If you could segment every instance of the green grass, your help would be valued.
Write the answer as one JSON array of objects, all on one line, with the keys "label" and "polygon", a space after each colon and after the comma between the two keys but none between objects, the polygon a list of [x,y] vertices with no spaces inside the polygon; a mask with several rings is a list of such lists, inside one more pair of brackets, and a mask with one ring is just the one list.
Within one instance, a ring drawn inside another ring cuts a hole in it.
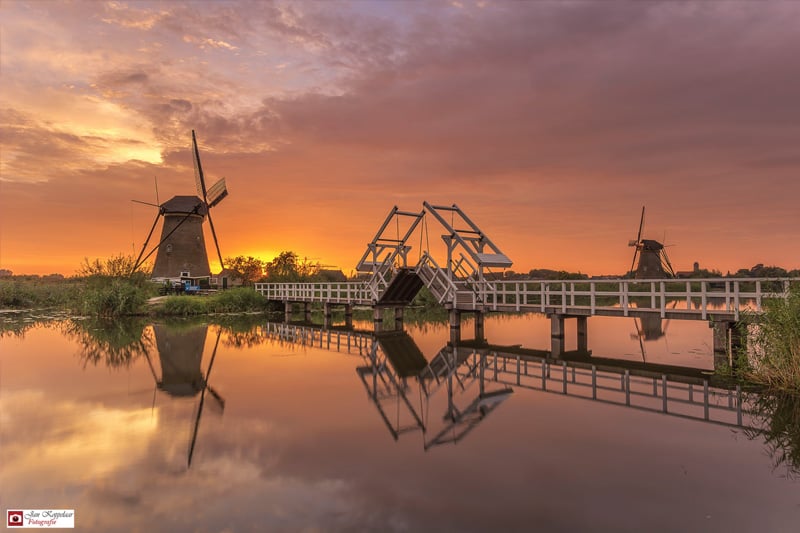
[{"label": "green grass", "polygon": [[265,313],[273,310],[273,305],[262,296],[251,288],[241,287],[218,292],[207,296],[189,296],[185,295],[168,297],[154,312],[157,316],[192,316],[216,313],[235,313],[252,312]]},{"label": "green grass", "polygon": [[761,384],[774,391],[788,391],[796,394],[800,389],[800,283],[790,287],[788,297],[765,300],[763,317],[750,317],[742,326],[748,334],[748,347],[739,354],[736,372],[738,377]]},{"label": "green grass", "polygon": [[73,280],[13,279],[0,279],[0,308],[9,309],[55,308],[72,310],[78,306],[85,283],[81,280]]}]

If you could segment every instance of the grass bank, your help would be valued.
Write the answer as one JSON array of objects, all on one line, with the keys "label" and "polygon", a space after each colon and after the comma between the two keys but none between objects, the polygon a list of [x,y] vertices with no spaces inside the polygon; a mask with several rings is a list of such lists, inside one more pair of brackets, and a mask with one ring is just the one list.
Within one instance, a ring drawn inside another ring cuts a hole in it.
[{"label": "grass bank", "polygon": [[150,314],[157,316],[194,316],[207,314],[222,313],[254,312],[265,313],[275,310],[274,305],[269,302],[260,294],[251,288],[241,287],[218,292],[207,296],[171,296],[166,298],[156,306],[151,309]]}]

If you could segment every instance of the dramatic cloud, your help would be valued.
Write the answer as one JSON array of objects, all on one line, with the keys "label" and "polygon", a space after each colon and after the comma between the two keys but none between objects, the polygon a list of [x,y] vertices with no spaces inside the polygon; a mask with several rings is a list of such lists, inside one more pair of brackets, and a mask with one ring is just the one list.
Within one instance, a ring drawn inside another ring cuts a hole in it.
[{"label": "dramatic cloud", "polygon": [[[44,207],[61,183],[84,191],[82,202],[127,212],[129,197],[151,195],[153,174],[163,196],[191,193],[190,129],[198,131],[205,168],[213,176],[226,176],[231,194],[216,212],[224,254],[255,253],[266,256],[288,248],[349,270],[391,205],[416,210],[424,199],[463,206],[516,263],[515,270],[549,266],[600,274],[625,271],[641,205],[648,205],[647,231],[678,245],[670,254],[680,270],[695,262],[725,271],[763,262],[796,268],[800,259],[785,243],[797,239],[798,156],[800,71],[792,67],[800,49],[800,7],[794,2],[747,3],[465,2],[458,3],[296,2],[3,4],[2,101],[2,268],[68,272],[78,258],[129,249],[131,230],[101,237],[89,228],[102,225],[106,211],[82,210],[77,248],[44,237],[48,247],[59,248],[65,262],[47,266],[22,259],[25,242],[41,236],[25,223],[31,216],[51,223],[68,214]],[[135,213],[126,223],[145,233],[150,215]],[[5,213],[13,205],[31,215],[19,219]]]}]

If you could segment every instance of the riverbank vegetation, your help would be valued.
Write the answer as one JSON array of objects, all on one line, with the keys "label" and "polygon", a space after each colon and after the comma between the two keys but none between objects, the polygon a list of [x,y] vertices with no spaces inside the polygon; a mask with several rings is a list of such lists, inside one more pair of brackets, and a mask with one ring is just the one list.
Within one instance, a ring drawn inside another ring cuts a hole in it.
[{"label": "riverbank vegetation", "polygon": [[761,384],[772,390],[783,391],[800,396],[800,283],[795,283],[789,287],[788,297],[764,300],[764,313],[757,320],[749,320],[742,324],[742,333],[748,341],[739,354],[737,368],[733,370],[740,379]]},{"label": "riverbank vegetation", "polygon": [[70,313],[74,315],[97,317],[108,317],[147,315],[170,316],[188,316],[215,313],[250,312],[267,312],[271,310],[270,304],[251,288],[256,281],[288,282],[325,281],[330,277],[330,272],[322,270],[319,264],[298,257],[295,252],[282,252],[272,261],[266,262],[250,257],[239,256],[227,259],[228,269],[240,275],[244,286],[202,296],[182,296],[168,297],[153,305],[147,304],[153,297],[158,296],[160,286],[150,281],[150,266],[146,264],[135,268],[135,259],[132,255],[119,254],[106,259],[84,260],[73,277],[66,278],[58,274],[46,276],[15,276],[6,270],[0,281],[0,309],[35,309]]}]

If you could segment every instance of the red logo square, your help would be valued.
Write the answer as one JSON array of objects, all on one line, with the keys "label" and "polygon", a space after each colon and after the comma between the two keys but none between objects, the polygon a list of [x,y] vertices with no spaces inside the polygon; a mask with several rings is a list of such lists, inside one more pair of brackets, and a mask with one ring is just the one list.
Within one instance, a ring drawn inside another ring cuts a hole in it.
[{"label": "red logo square", "polygon": [[22,527],[24,522],[23,521],[23,511],[19,510],[7,510],[7,527]]}]

